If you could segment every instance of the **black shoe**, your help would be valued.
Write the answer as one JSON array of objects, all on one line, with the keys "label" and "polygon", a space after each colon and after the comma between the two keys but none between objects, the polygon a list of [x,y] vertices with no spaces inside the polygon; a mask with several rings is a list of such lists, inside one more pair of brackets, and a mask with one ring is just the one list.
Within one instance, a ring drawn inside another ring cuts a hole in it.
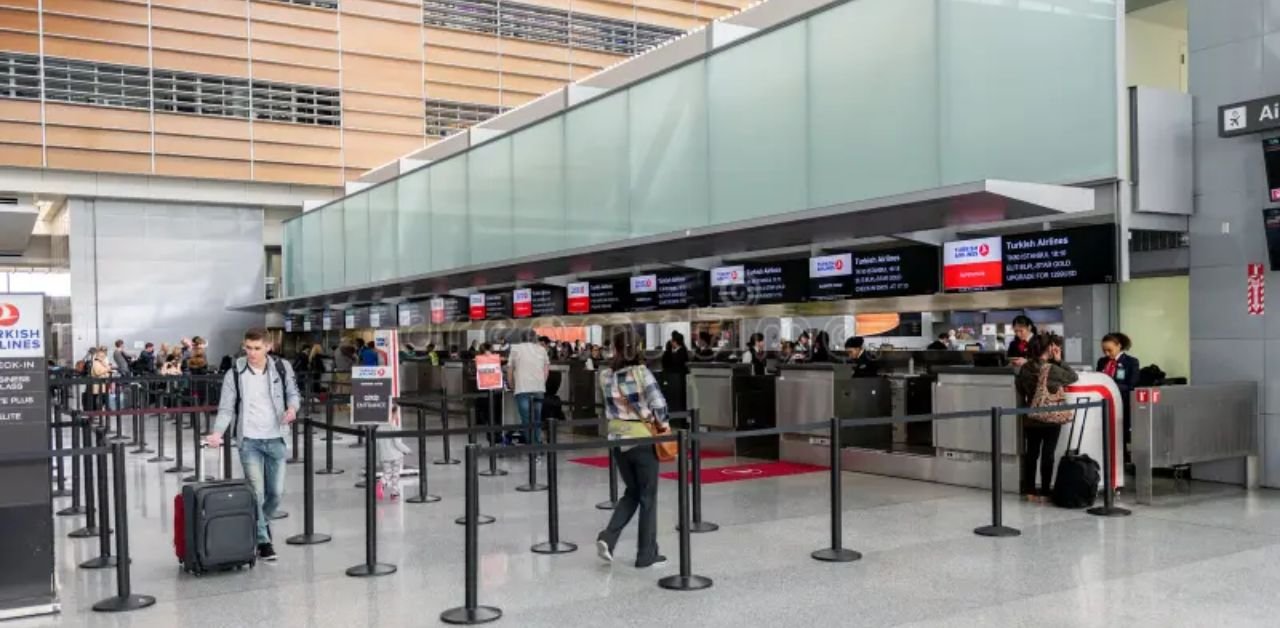
[{"label": "black shoe", "polygon": [[258,545],[258,558],[267,562],[273,562],[277,560],[277,555],[271,543],[262,543]]},{"label": "black shoe", "polygon": [[668,560],[665,556],[658,555],[651,561],[647,563],[643,563],[637,562],[636,567],[638,569],[644,569],[652,567],[662,567],[667,565]]}]

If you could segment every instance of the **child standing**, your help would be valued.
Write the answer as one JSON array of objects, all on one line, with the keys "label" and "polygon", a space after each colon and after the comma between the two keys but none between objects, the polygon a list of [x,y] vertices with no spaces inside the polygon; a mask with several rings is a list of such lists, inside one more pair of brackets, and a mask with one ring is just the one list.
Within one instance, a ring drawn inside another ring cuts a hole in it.
[{"label": "child standing", "polygon": [[[377,446],[382,469],[382,476],[377,488],[377,496],[380,500],[388,497],[392,500],[398,500],[401,494],[401,483],[400,479],[405,455],[412,452],[399,437],[378,439]],[[400,415],[398,408],[392,411],[391,429],[400,430]]]}]

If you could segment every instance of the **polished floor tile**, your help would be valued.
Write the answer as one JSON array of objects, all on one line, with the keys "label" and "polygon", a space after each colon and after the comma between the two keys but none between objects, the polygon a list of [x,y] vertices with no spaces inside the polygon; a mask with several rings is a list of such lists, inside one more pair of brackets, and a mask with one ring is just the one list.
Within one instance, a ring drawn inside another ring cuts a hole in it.
[{"label": "polished floor tile", "polygon": [[[624,537],[612,566],[597,561],[592,542],[610,514],[594,507],[608,496],[606,471],[560,462],[560,538],[580,545],[578,552],[556,556],[533,554],[529,546],[548,539],[547,492],[521,493],[514,488],[527,481],[525,459],[502,460],[510,476],[480,479],[482,512],[497,517],[497,523],[479,527],[479,602],[499,606],[506,615],[497,625],[536,627],[694,625],[700,628],[864,626],[1272,626],[1280,612],[1280,601],[1270,593],[1280,587],[1280,494],[1219,487],[1135,510],[1132,518],[1109,519],[1006,499],[1004,522],[1023,531],[1018,538],[989,539],[971,533],[991,520],[989,494],[977,490],[851,473],[843,474],[843,545],[865,554],[857,563],[830,564],[813,561],[808,553],[831,544],[828,474],[822,473],[705,486],[703,517],[720,525],[720,531],[692,536],[692,572],[714,579],[712,589],[674,593],[656,587],[657,578],[679,572],[674,481],[660,484],[659,543],[672,562],[662,569],[634,570],[634,522]],[[375,509],[378,559],[399,567],[391,577],[351,579],[343,571],[365,560],[363,491],[356,489],[363,454],[345,438],[334,444],[335,465],[346,473],[316,477],[316,531],[334,535],[330,543],[303,548],[277,543],[281,560],[246,571],[195,577],[181,573],[172,552],[172,498],[179,491],[178,477],[131,455],[128,483],[134,591],[157,596],[157,606],[121,616],[93,613],[88,607],[114,592],[114,571],[84,571],[75,565],[95,555],[97,541],[67,539],[65,533],[83,524],[82,518],[56,518],[58,576],[63,614],[8,622],[14,628],[78,626],[148,628],[416,626],[439,625],[439,612],[464,602],[463,528],[453,522],[463,511],[463,467],[428,465],[429,490],[445,499],[430,505],[380,502]],[[290,465],[284,508],[291,516],[272,525],[278,540],[301,531],[303,520],[301,465]],[[433,439],[427,447],[431,461],[441,456],[441,443]],[[727,458],[706,461],[707,467],[741,463]],[[465,442],[455,438],[452,453],[461,458]],[[406,496],[417,492],[416,480],[405,479]]]}]

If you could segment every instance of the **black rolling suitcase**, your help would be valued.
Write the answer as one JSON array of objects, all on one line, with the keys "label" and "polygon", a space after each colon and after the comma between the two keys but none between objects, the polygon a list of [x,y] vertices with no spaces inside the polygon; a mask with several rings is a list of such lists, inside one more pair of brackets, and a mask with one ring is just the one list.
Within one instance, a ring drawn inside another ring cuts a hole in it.
[{"label": "black rolling suitcase", "polygon": [[205,482],[186,485],[175,499],[174,510],[174,540],[175,552],[184,570],[197,575],[212,571],[255,566],[257,557],[256,529],[257,525],[257,509],[255,497],[247,481],[225,479],[221,481]]},{"label": "black rolling suitcase", "polygon": [[[1072,422],[1067,444],[1067,450],[1059,461],[1051,496],[1053,504],[1062,508],[1077,509],[1091,507],[1096,500],[1101,474],[1099,463],[1086,454],[1080,452],[1084,435],[1085,418],[1081,418],[1080,436],[1077,442],[1074,436],[1076,420]],[[1076,414],[1081,415],[1080,411],[1076,409]]]}]

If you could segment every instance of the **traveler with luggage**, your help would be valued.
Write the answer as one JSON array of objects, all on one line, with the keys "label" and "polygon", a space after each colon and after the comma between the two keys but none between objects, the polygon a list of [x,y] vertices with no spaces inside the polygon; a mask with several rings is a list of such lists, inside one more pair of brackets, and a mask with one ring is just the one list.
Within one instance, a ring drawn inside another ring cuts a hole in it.
[{"label": "traveler with luggage", "polygon": [[269,519],[279,505],[284,487],[289,426],[296,418],[301,401],[292,367],[287,361],[268,356],[270,346],[265,329],[251,329],[245,333],[243,347],[245,354],[224,377],[216,423],[206,441],[210,447],[221,447],[224,434],[233,421],[240,421],[240,457],[245,478],[249,481],[257,503],[257,531],[258,557],[268,562],[276,559],[269,526]]},{"label": "traveler with luggage", "polygon": [[[1063,362],[1063,340],[1061,336],[1045,333],[1032,337],[1028,342],[1029,357],[1017,373],[1015,383],[1018,408],[1031,408],[1061,406],[1065,403],[1065,387],[1079,380],[1077,373]],[[1025,416],[1023,423],[1023,451],[1020,492],[1032,501],[1046,501],[1051,492],[1056,449],[1062,425],[1072,421],[1075,412],[1068,410],[1032,413]],[[1035,482],[1037,467],[1040,471],[1041,485],[1037,491]]]},{"label": "traveler with luggage", "polygon": [[[608,438],[612,441],[649,437],[668,428],[666,401],[653,374],[645,365],[643,348],[631,331],[616,334],[613,340],[613,358],[607,363],[599,364],[598,383],[603,396],[608,424]],[[618,469],[626,488],[616,505],[608,525],[597,537],[597,553],[603,561],[611,562],[619,538],[638,508],[640,513],[636,567],[640,569],[665,565],[667,559],[658,553],[657,534],[657,500],[659,460],[653,444],[617,447]]]}]

